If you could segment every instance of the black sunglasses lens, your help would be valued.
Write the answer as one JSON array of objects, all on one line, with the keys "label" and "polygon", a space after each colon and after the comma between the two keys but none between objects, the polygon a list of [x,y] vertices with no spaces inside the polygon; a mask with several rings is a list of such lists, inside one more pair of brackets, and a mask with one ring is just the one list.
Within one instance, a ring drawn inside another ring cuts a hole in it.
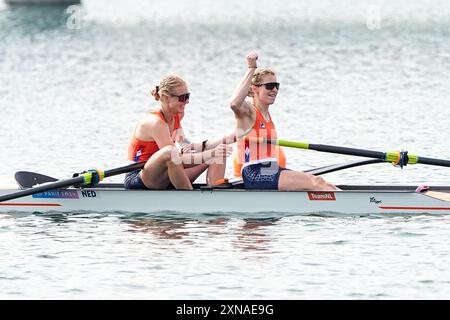
[{"label": "black sunglasses lens", "polygon": [[280,84],[276,82],[272,82],[274,83],[267,83],[265,84],[265,88],[268,90],[274,90],[272,89],[277,88],[278,91],[279,87]]},{"label": "black sunglasses lens", "polygon": [[189,100],[190,94],[191,93],[188,93],[178,96],[178,98],[180,102],[186,102],[184,101]]}]

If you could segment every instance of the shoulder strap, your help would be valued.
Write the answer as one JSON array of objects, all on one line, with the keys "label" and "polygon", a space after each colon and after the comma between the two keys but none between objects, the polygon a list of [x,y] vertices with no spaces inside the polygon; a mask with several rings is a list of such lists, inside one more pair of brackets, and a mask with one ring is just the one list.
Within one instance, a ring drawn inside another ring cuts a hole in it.
[{"label": "shoulder strap", "polygon": [[174,130],[175,130],[181,127],[181,121],[178,113],[175,117]]},{"label": "shoulder strap", "polygon": [[161,112],[162,111],[151,111],[150,114],[157,115],[165,124],[166,122],[166,121],[164,117]]}]

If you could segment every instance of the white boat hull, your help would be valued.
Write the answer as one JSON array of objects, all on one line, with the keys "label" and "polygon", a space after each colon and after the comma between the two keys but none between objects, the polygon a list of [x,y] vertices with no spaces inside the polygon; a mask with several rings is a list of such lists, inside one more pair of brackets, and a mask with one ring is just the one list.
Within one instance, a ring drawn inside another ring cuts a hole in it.
[{"label": "white boat hull", "polygon": [[[414,192],[414,187],[363,187],[341,186],[346,190],[339,192],[306,192],[252,191],[240,189],[197,189],[192,191],[170,190],[153,191],[143,190],[125,190],[118,185],[113,187],[106,187],[87,189],[77,189],[71,188],[51,191],[4,202],[0,202],[0,212],[4,213],[21,212],[38,213],[59,212],[70,212],[74,213],[87,211],[100,212],[162,213],[167,211],[196,214],[207,213],[238,213],[245,214],[250,213],[273,212],[283,215],[294,214],[338,213],[353,215],[378,214],[450,214],[450,187],[440,187],[435,191],[420,193]],[[13,189],[0,189],[0,196],[17,191]]]}]

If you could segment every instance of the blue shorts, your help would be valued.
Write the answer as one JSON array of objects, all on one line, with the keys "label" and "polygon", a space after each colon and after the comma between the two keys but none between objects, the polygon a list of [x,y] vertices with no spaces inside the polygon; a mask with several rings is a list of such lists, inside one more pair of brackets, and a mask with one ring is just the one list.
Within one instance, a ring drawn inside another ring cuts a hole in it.
[{"label": "blue shorts", "polygon": [[[141,189],[150,190],[145,185],[142,180],[140,174],[141,170],[136,170],[126,174],[124,182],[124,188],[127,189]],[[175,189],[171,183],[169,183],[169,185],[164,189]]]},{"label": "blue shorts", "polygon": [[285,170],[290,170],[279,166],[278,162],[274,161],[261,162],[263,163],[252,164],[244,167],[242,171],[242,175],[244,183],[245,189],[257,189],[278,190],[278,185],[280,173]]},{"label": "blue shorts", "polygon": [[125,189],[148,189],[144,184],[141,178],[140,174],[141,170],[136,170],[126,174],[124,182],[124,185]]}]

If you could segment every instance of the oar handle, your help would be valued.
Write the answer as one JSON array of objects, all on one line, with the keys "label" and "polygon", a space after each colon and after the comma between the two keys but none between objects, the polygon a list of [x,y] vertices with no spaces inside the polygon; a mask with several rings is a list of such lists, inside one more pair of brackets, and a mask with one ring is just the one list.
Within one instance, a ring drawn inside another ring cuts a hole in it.
[{"label": "oar handle", "polygon": [[260,137],[254,137],[246,136],[245,140],[255,143],[261,143],[273,144],[282,146],[287,147],[305,149],[314,150],[322,152],[351,155],[383,159],[385,159],[385,153],[376,151],[363,150],[354,148],[341,147],[329,145],[315,144],[310,144],[308,143],[291,141],[279,139],[280,140],[272,139],[267,139]]}]

